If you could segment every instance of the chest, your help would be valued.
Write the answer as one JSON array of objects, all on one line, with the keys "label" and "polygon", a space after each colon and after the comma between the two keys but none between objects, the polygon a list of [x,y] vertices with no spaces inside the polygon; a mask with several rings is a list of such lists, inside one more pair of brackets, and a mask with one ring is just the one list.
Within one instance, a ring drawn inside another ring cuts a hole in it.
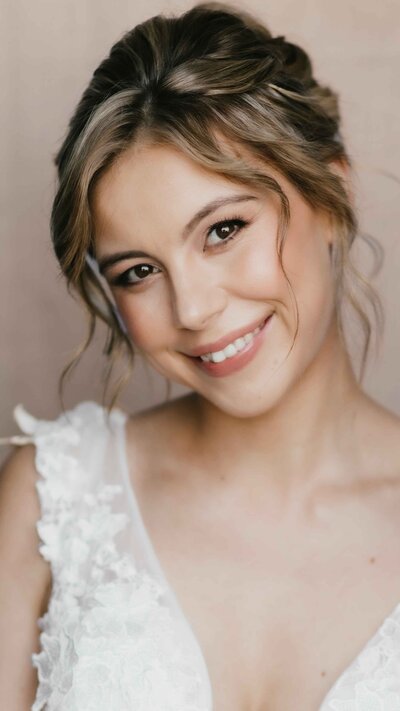
[{"label": "chest", "polygon": [[400,546],[389,528],[371,529],[366,519],[358,518],[357,525],[349,525],[346,530],[321,526],[301,535],[295,530],[247,525],[245,536],[239,526],[215,525],[207,530],[194,518],[177,517],[173,531],[164,529],[166,521],[161,513],[146,511],[150,533],[163,567],[203,653],[210,678],[215,711],[290,711],[294,708],[319,709],[334,684],[375,634],[385,619],[400,601]]}]

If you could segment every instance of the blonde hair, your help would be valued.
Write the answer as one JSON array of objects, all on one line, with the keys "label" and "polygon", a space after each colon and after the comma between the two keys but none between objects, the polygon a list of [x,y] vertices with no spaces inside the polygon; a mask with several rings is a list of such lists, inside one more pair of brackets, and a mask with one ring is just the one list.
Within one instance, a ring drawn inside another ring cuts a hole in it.
[{"label": "blonde hair", "polygon": [[[59,385],[61,400],[64,380],[91,342],[99,318],[108,328],[104,352],[107,358],[103,403],[116,360],[124,353],[128,361],[126,372],[117,383],[108,407],[109,412],[132,371],[134,350],[109,298],[88,262],[87,255],[95,259],[94,224],[91,208],[91,195],[98,179],[128,146],[144,137],[157,145],[174,145],[199,164],[231,180],[272,191],[279,196],[281,209],[277,241],[277,251],[281,267],[289,285],[282,262],[282,252],[290,216],[289,202],[278,181],[226,149],[229,144],[244,149],[266,167],[272,166],[289,180],[311,206],[329,213],[334,219],[337,231],[332,257],[335,282],[335,302],[340,336],[344,339],[341,306],[346,298],[359,318],[364,336],[360,380],[364,377],[372,330],[370,319],[356,292],[355,285],[368,299],[381,331],[383,323],[383,312],[379,294],[351,262],[350,249],[359,232],[356,216],[341,178],[329,169],[329,161],[340,160],[351,166],[340,132],[340,119],[337,94],[314,79],[310,58],[303,49],[280,36],[273,37],[267,27],[248,13],[221,2],[203,2],[178,16],[157,15],[136,26],[123,35],[96,69],[71,118],[67,134],[55,158],[58,174],[58,188],[51,213],[51,232],[55,252],[69,289],[76,289],[87,308],[89,321],[87,337],[61,375]],[[360,235],[372,249],[375,259],[381,258],[381,246],[372,236]],[[298,311],[296,302],[297,324],[292,347],[298,331]]]}]

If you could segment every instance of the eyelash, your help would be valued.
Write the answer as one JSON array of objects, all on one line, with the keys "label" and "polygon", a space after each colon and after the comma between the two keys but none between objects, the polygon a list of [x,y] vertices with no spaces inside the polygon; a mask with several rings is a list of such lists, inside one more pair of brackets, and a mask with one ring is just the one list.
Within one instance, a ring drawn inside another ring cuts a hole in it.
[{"label": "eyelash", "polygon": [[[239,216],[234,216],[227,219],[220,220],[209,227],[206,232],[206,238],[208,238],[213,231],[221,226],[230,225],[238,225],[238,228],[234,234],[228,236],[225,240],[221,240],[220,245],[214,245],[210,248],[220,250],[225,248],[227,244],[236,239],[236,238],[244,228],[248,226],[252,222],[245,220]],[[128,282],[128,274],[133,270],[144,265],[149,266],[154,266],[146,263],[141,263],[130,268],[110,281],[111,285],[123,288],[134,288],[140,284],[144,283],[149,277],[144,277],[136,282]]]}]

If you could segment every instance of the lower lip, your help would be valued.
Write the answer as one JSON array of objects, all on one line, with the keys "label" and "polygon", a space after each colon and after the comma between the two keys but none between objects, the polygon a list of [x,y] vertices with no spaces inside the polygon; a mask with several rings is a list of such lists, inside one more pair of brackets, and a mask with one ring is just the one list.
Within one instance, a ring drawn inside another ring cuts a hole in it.
[{"label": "lower lip", "polygon": [[210,361],[204,361],[199,358],[194,358],[189,356],[190,360],[202,370],[213,377],[223,377],[231,374],[245,367],[255,356],[262,344],[273,315],[272,313],[267,319],[261,329],[253,339],[240,353],[220,363],[214,363]]}]

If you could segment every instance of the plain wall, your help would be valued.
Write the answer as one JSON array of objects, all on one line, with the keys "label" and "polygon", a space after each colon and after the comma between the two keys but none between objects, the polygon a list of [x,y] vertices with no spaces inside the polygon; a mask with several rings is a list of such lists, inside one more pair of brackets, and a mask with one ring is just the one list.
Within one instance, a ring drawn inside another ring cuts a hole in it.
[{"label": "plain wall", "polygon": [[[18,433],[11,412],[20,401],[37,417],[53,418],[61,411],[56,386],[61,371],[86,332],[86,316],[81,306],[68,295],[53,254],[49,234],[49,214],[55,187],[55,170],[51,161],[62,140],[70,116],[95,67],[105,57],[113,43],[138,22],[160,12],[180,11],[191,6],[190,2],[105,0],[17,0],[2,1],[0,30],[2,103],[0,116],[1,188],[0,332],[1,336],[0,392],[1,396],[0,437]],[[399,264],[400,185],[399,136],[400,90],[400,2],[393,0],[356,0],[271,0],[267,3],[255,0],[235,4],[256,12],[274,32],[302,45],[312,55],[315,77],[339,90],[343,120],[343,131],[355,169],[355,186],[362,229],[378,238],[386,252],[384,267],[375,282],[383,300],[386,316],[386,331],[378,361],[371,360],[363,388],[389,408],[400,413],[399,342]],[[105,330],[100,328],[95,342],[67,386],[65,402],[68,407],[86,398],[101,401],[102,346]],[[164,399],[167,383],[138,360],[132,380],[121,399],[121,406],[132,412]],[[172,397],[186,391],[180,386],[172,386]]]}]

